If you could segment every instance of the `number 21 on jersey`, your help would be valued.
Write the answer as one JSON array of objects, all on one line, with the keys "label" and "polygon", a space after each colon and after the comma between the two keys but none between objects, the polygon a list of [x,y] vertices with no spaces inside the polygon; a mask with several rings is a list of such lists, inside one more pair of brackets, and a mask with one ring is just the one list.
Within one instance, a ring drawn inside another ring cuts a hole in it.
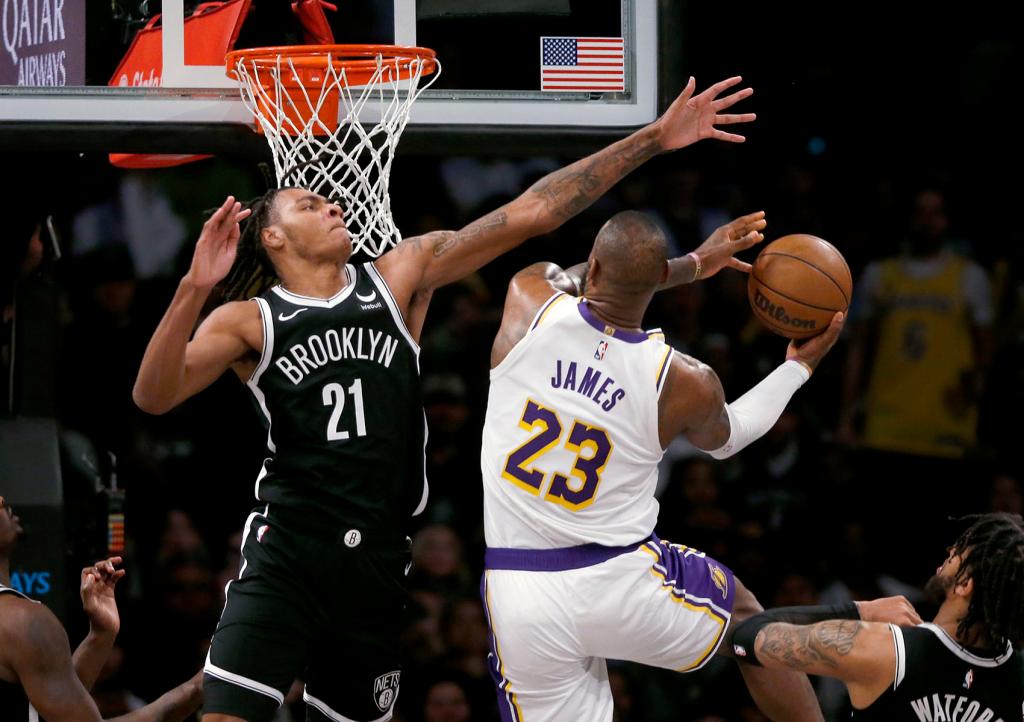
[{"label": "number 21 on jersey", "polygon": [[[608,462],[613,446],[605,430],[575,419],[564,442],[565,448],[577,455],[568,476],[557,471],[552,475],[550,484],[544,496],[545,500],[575,511],[582,509],[593,503],[600,483],[600,476]],[[533,464],[542,456],[561,443],[564,428],[556,412],[529,399],[519,422],[520,429],[537,432],[507,456],[501,477],[535,495],[540,496],[546,472],[533,468]]]}]

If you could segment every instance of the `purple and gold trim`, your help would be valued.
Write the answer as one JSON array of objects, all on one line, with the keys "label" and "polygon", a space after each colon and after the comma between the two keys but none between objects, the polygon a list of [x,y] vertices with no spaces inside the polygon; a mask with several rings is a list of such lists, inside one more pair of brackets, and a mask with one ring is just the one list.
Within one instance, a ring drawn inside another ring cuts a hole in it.
[{"label": "purple and gold trim", "polygon": [[682,672],[695,670],[703,666],[718,649],[730,621],[735,601],[736,585],[733,573],[729,569],[695,549],[661,540],[655,535],[641,549],[656,559],[651,568],[652,574],[660,579],[663,590],[667,591],[671,600],[689,609],[706,615],[717,624],[718,630],[707,647],[692,662],[677,670]]},{"label": "purple and gold trim", "polygon": [[488,548],[485,553],[485,569],[491,569],[556,572],[582,568],[599,564],[625,553],[636,551],[657,537],[652,537],[627,546],[617,547],[610,547],[597,544],[588,544],[572,547],[549,549]]},{"label": "purple and gold trim", "polygon": [[587,299],[583,299],[578,303],[577,307],[582,318],[591,326],[604,334],[628,343],[640,343],[648,339],[648,334],[643,331],[634,331],[623,329],[609,325],[597,317],[589,307]]},{"label": "purple and gold trim", "polygon": [[667,346],[660,364],[656,382],[656,389],[660,394],[667,376],[667,371],[670,366],[669,360],[670,360],[672,352],[672,347]]},{"label": "purple and gold trim", "polygon": [[499,644],[495,632],[491,613],[490,592],[487,582],[487,571],[481,577],[481,594],[490,633],[489,639],[488,669],[495,684],[498,697],[498,706],[501,722],[523,722],[523,716],[518,701],[516,693],[512,690],[510,682],[505,675],[504,664],[501,659]]},{"label": "purple and gold trim", "polygon": [[533,323],[530,328],[531,331],[537,328],[542,322],[550,310],[560,301],[566,297],[565,293],[559,292],[550,298],[541,308],[536,315]]}]

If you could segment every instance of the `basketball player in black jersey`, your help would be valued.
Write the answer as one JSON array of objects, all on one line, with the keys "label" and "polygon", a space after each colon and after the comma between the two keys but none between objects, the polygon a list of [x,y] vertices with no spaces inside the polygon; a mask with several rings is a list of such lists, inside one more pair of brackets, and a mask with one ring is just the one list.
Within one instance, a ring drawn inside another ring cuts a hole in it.
[{"label": "basketball player in black jersey", "polygon": [[949,549],[947,557],[925,589],[941,605],[933,622],[915,627],[862,622],[853,608],[847,618],[798,625],[777,621],[798,614],[808,621],[837,615],[821,608],[774,610],[756,616],[738,626],[733,641],[738,657],[774,668],[788,668],[844,680],[854,709],[853,720],[898,722],[1015,722],[1024,716],[1024,664],[1014,651],[1024,640],[1024,523],[1019,515],[997,513],[968,517],[974,521]]},{"label": "basketball player in black jersey", "polygon": [[[87,690],[92,687],[113,645],[119,626],[119,617],[114,599],[114,586],[125,572],[114,568],[121,561],[117,556],[82,570],[81,596],[91,625],[89,634],[72,656],[66,634],[51,610],[10,587],[10,555],[22,531],[19,518],[0,495],[0,719],[4,722],[38,722],[41,718],[49,722],[97,722],[102,718]],[[144,708],[117,718],[118,722],[172,722],[185,719],[199,707],[202,697],[199,675]]]},{"label": "basketball player in black jersey", "polygon": [[[662,117],[626,138],[539,181],[518,198],[458,231],[439,231],[407,239],[375,261],[357,267],[348,263],[352,248],[341,207],[300,187],[274,190],[246,210],[230,196],[203,227],[190,268],[147,348],[134,389],[135,402],[145,411],[162,414],[203,389],[230,368],[248,386],[268,430],[267,458],[255,487],[260,504],[245,525],[241,576],[227,590],[227,601],[210,650],[204,683],[206,722],[270,720],[296,676],[303,678],[309,719],[370,721],[389,719],[399,687],[398,639],[409,555],[406,539],[410,518],[424,509],[427,499],[424,465],[425,431],[418,376],[418,340],[432,289],[463,277],[531,237],[548,233],[590,205],[618,180],[651,157],[708,138],[737,142],[744,139],[714,126],[752,121],[754,115],[723,112],[753,92],[747,89],[717,98],[742,80],[736,76],[695,95],[693,79]],[[228,298],[258,298],[221,305],[191,334],[212,288],[226,279]],[[244,233],[238,224],[251,214]]]}]

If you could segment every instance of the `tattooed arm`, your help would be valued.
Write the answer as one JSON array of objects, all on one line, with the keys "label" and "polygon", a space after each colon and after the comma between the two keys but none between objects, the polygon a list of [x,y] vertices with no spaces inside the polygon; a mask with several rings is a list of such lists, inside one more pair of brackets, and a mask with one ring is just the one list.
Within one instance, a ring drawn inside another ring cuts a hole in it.
[{"label": "tattooed arm", "polygon": [[810,625],[796,625],[775,623],[765,626],[758,632],[755,643],[755,653],[759,662],[769,668],[786,668],[811,674],[835,677],[846,683],[854,707],[861,709],[871,704],[894,682],[896,673],[896,649],[890,625],[851,620],[833,620]]},{"label": "tattooed arm", "polygon": [[393,290],[403,312],[407,310],[413,294],[424,289],[432,289],[463,277],[531,237],[550,232],[589,206],[625,175],[655,155],[687,146],[706,137],[741,143],[743,136],[724,132],[714,126],[753,121],[754,114],[731,114],[722,112],[753,93],[747,88],[721,98],[716,97],[740,82],[742,78],[734,77],[716,84],[694,96],[695,83],[692,77],[680,96],[658,120],[598,152],[546,176],[513,201],[475,221],[459,231],[438,231],[405,240],[377,261],[378,268]]}]

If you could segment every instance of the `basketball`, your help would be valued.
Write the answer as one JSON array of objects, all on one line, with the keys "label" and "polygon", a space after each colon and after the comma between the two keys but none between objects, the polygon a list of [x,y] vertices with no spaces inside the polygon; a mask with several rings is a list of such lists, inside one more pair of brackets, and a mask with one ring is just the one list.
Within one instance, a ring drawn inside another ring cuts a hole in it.
[{"label": "basketball", "polygon": [[779,238],[765,247],[752,265],[748,283],[748,297],[755,315],[773,332],[791,339],[804,339],[817,335],[827,328],[831,319],[837,311],[846,312],[851,298],[852,278],[848,265],[839,251],[825,240],[808,234],[794,234]]}]

